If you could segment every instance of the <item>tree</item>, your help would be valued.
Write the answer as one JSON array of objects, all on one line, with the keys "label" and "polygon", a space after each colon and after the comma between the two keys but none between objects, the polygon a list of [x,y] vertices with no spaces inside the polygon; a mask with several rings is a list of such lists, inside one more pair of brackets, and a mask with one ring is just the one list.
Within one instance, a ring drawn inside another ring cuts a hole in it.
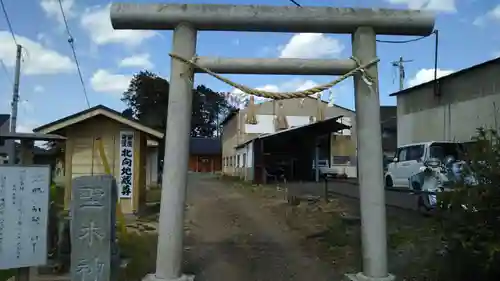
[{"label": "tree", "polygon": [[134,113],[132,109],[130,108],[126,108],[128,109],[125,109],[122,113],[123,116],[127,118],[134,118]]},{"label": "tree", "polygon": [[129,116],[131,114],[143,124],[156,129],[161,130],[166,127],[166,120],[168,108],[169,83],[164,79],[155,74],[148,71],[141,71],[132,78],[127,91],[123,95],[122,99],[129,107],[125,110]]},{"label": "tree", "polygon": [[214,91],[201,84],[195,90],[194,97],[197,97],[193,103],[193,121],[191,135],[194,136],[207,136],[220,135],[222,121],[234,107],[230,105],[223,94]]},{"label": "tree", "polygon": [[[168,107],[169,83],[164,79],[155,74],[148,71],[141,71],[132,78],[128,89],[123,95],[122,100],[126,103],[128,107],[123,113],[126,117],[133,117],[148,126],[165,132]],[[222,94],[216,92],[203,85],[199,85],[193,90],[191,136],[206,137],[213,137],[216,133],[221,120],[229,111],[232,107],[228,103]]]}]

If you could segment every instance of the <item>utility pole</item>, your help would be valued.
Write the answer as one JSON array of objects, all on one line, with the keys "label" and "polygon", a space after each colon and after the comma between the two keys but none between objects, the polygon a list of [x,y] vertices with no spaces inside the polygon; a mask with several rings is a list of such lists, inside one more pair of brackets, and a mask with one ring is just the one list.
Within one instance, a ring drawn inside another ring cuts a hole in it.
[{"label": "utility pole", "polygon": [[[16,57],[15,74],[13,90],[13,94],[11,106],[10,127],[10,132],[15,134],[17,123],[18,106],[19,98],[19,92],[20,70],[21,64],[22,46],[17,43]],[[9,164],[13,165],[16,164],[16,144],[14,140],[11,140],[9,158]]]},{"label": "utility pole", "polygon": [[413,60],[403,60],[403,57],[400,57],[399,61],[393,61],[392,64],[394,67],[398,67],[399,71],[399,89],[400,91],[404,89],[405,71],[404,67],[404,63],[413,62]]},{"label": "utility pole", "polygon": [[[21,66],[22,46],[18,44],[16,46],[16,61],[14,79],[13,94],[11,106],[10,127],[10,133],[15,133],[16,131],[18,110],[19,94],[20,70]],[[30,267],[23,267],[18,269],[16,275],[15,280],[24,281],[30,281]],[[15,139],[12,139],[10,144],[9,163],[11,165],[15,165],[17,157],[16,148],[16,144]],[[26,159],[24,159],[22,155],[20,161],[21,165],[32,164],[31,160],[27,163],[25,163]],[[21,141],[21,149],[23,150],[25,145],[24,141]]]}]

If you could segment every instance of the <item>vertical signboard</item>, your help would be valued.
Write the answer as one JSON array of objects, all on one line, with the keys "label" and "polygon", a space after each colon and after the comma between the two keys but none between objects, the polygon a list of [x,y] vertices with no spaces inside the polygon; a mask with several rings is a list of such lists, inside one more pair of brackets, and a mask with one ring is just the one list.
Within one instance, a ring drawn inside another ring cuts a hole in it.
[{"label": "vertical signboard", "polygon": [[4,269],[25,267],[45,265],[47,261],[47,234],[49,203],[50,166],[16,166],[0,165],[0,269]]},{"label": "vertical signboard", "polygon": [[133,172],[134,162],[134,153],[133,149],[134,145],[134,131],[120,131],[120,162],[119,185],[119,194],[120,198],[131,198],[133,191],[134,176]]}]

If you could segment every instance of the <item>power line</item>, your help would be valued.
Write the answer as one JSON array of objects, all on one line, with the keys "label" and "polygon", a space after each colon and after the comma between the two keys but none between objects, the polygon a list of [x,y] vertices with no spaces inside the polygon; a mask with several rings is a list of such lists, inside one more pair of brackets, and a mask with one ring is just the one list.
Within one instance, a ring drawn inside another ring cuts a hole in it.
[{"label": "power line", "polygon": [[297,1],[293,0],[289,0],[289,1],[298,7],[302,7]]},{"label": "power line", "polygon": [[9,29],[14,42],[16,45],[20,45],[17,42],[12,26],[6,9],[3,1],[4,0],[0,0],[0,3],[2,7],[3,12],[7,22],[8,26]]},{"label": "power line", "polygon": [[436,96],[440,96],[439,82],[437,78],[438,58],[439,37],[439,31],[437,30],[434,31],[435,36],[434,61],[434,95]]},{"label": "power line", "polygon": [[412,39],[399,41],[395,40],[381,40],[377,39],[376,41],[382,43],[383,43],[402,44],[414,42],[419,41],[428,37],[434,34],[438,35],[437,34],[437,30],[436,30],[431,33],[431,34]]},{"label": "power line", "polygon": [[85,98],[88,107],[91,108],[89,100],[88,95],[79,63],[74,45],[74,39],[72,35],[71,34],[67,20],[62,4],[62,0],[58,0],[60,9],[63,19],[68,37],[68,42],[72,50],[73,58],[74,58],[80,80]]}]

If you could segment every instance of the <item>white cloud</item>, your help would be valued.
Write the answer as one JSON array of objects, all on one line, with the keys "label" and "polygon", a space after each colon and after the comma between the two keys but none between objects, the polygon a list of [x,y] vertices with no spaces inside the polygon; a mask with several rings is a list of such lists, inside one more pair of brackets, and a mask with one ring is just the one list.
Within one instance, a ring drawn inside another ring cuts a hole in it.
[{"label": "white cloud", "polygon": [[[413,78],[408,81],[408,85],[411,87],[424,83],[428,82],[434,79],[434,69],[422,69],[417,72],[417,74]],[[439,78],[450,74],[454,72],[454,70],[447,70],[437,69],[437,78]]]},{"label": "white cloud", "polygon": [[144,54],[139,54],[128,57],[125,58],[120,61],[119,66],[122,67],[138,67],[143,68],[150,69],[154,67],[153,63],[150,60],[150,54],[146,53],[142,53]]},{"label": "white cloud", "polygon": [[138,46],[144,41],[153,37],[157,34],[155,31],[149,30],[114,30],[111,24],[110,17],[110,4],[103,7],[99,6],[89,8],[84,12],[81,18],[81,25],[89,34],[92,41],[97,45],[114,44],[124,44],[130,46]]},{"label": "white cloud", "polygon": [[309,89],[317,86],[318,84],[315,82],[311,80],[307,80],[302,83],[301,84],[301,85],[296,88],[296,91],[301,91]]},{"label": "white cloud", "polygon": [[33,132],[33,128],[37,127],[36,126],[32,126],[23,124],[22,123],[16,126],[16,131],[22,133],[31,133]]},{"label": "white cloud", "polygon": [[406,5],[410,9],[417,9],[430,10],[434,11],[441,12],[453,13],[457,11],[456,6],[455,0],[385,0],[391,4],[395,4]]},{"label": "white cloud", "polygon": [[293,36],[286,45],[279,47],[281,58],[312,58],[335,57],[339,55],[343,51],[344,47],[339,41],[320,33],[300,33]]},{"label": "white cloud", "polygon": [[37,41],[42,44],[48,46],[52,46],[52,40],[46,35],[48,34],[42,33],[38,33],[37,36]]},{"label": "white cloud", "polygon": [[27,100],[20,100],[18,105],[21,110],[27,113],[32,113],[34,111],[34,107],[32,103]]},{"label": "white cloud", "polygon": [[[278,85],[276,84],[267,84],[256,88],[256,89],[271,92],[290,92],[301,91],[309,89],[314,87],[319,84],[312,80],[305,80],[296,78],[285,82]],[[230,92],[232,96],[240,100],[241,104],[248,100],[249,96],[238,89],[234,89]],[[258,103],[264,102],[270,100],[270,99],[254,96],[255,102]],[[311,96],[316,97],[319,95],[317,94]]]},{"label": "white cloud", "polygon": [[[25,48],[27,55],[25,61],[22,65],[22,69],[23,73],[28,75],[49,74],[67,73],[75,71],[76,68],[73,62],[70,58],[55,51],[47,48],[36,42],[22,36],[16,35],[17,42]],[[5,31],[0,31],[0,59],[9,67],[15,66],[16,52],[16,47],[12,40],[10,32]]]},{"label": "white cloud", "polygon": [[[58,0],[40,0],[40,5],[41,7],[44,11],[47,17],[56,19],[59,23],[64,24],[64,20],[60,9],[59,2]],[[74,10],[75,6],[74,5],[74,0],[61,0],[62,6],[65,13],[66,18],[73,18],[76,14]]]},{"label": "white cloud", "polygon": [[45,92],[45,88],[44,87],[40,85],[36,85],[33,90],[35,93],[41,93]]},{"label": "white cloud", "polygon": [[473,21],[473,24],[477,26],[482,26],[488,22],[489,21],[500,21],[500,4],[493,8],[485,14],[478,17]]},{"label": "white cloud", "polygon": [[132,75],[114,74],[109,72],[103,69],[98,69],[93,75],[90,80],[91,85],[94,91],[98,92],[102,92],[116,94],[120,94],[127,90],[129,84],[132,78]]},{"label": "white cloud", "polygon": [[28,133],[32,133],[34,128],[40,126],[40,123],[32,119],[28,119],[22,117],[17,120],[19,121],[16,127],[16,132]]}]

